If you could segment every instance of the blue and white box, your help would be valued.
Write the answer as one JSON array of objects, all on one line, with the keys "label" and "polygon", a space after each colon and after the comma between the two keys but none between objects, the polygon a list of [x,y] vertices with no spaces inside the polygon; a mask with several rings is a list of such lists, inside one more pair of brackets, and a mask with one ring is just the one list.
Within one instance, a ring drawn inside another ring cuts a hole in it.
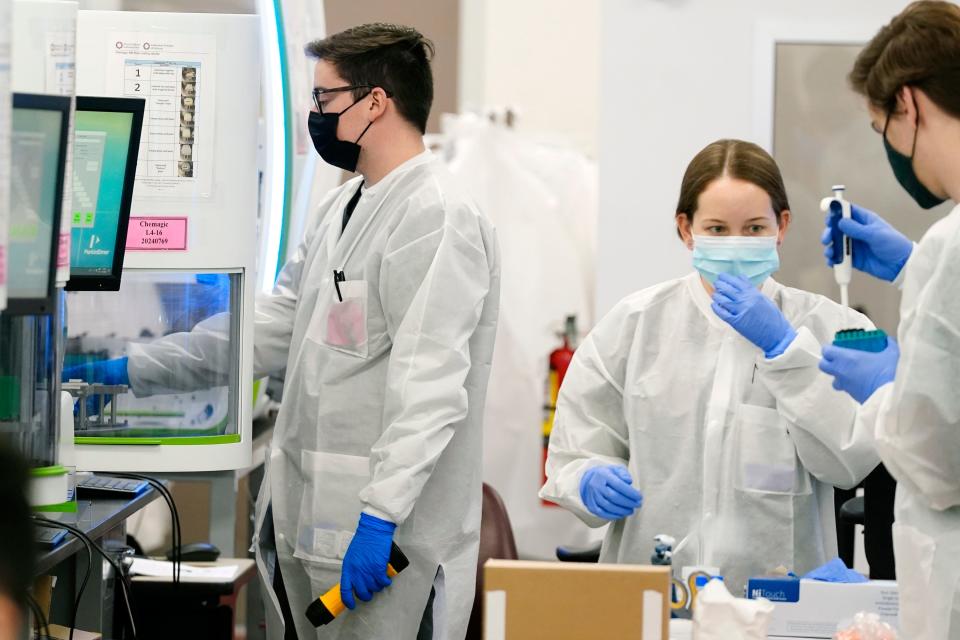
[{"label": "blue and white box", "polygon": [[833,583],[789,577],[757,577],[749,579],[747,587],[747,597],[751,599],[766,598],[775,604],[768,631],[770,636],[832,639],[839,623],[851,621],[858,612],[876,613],[882,621],[898,629],[899,599],[896,581],[872,581],[861,583]]}]

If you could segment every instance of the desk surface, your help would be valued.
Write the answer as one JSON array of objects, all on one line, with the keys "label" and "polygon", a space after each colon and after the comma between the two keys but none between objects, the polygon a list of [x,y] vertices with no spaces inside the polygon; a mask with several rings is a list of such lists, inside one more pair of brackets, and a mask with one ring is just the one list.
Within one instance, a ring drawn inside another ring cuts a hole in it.
[{"label": "desk surface", "polygon": [[[71,525],[80,529],[95,541],[123,521],[159,497],[159,493],[151,486],[133,498],[102,499],[102,498],[79,500],[77,513],[47,513],[41,514],[51,520]],[[70,533],[62,544],[51,550],[41,553],[37,560],[36,575],[43,575],[58,564],[76,553],[83,551],[84,545],[78,538]]]},{"label": "desk surface", "polygon": [[230,595],[238,592],[241,587],[251,581],[256,574],[256,564],[254,560],[247,558],[222,558],[214,562],[183,562],[187,564],[201,567],[228,566],[237,566],[238,570],[234,576],[228,580],[201,577],[181,576],[181,581],[177,592],[171,591],[172,577],[133,576],[131,580],[135,593],[144,594],[184,595],[188,596],[199,595]]}]

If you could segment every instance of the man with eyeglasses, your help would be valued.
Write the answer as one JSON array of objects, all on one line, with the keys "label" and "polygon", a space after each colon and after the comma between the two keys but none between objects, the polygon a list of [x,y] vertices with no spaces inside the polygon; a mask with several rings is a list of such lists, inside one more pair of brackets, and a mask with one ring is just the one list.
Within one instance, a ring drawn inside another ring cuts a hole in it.
[{"label": "man with eyeglasses", "polygon": [[[317,151],[327,163],[359,174],[323,200],[295,256],[286,264],[272,293],[257,301],[255,361],[257,371],[286,370],[285,388],[257,510],[257,557],[267,590],[268,635],[272,638],[401,638],[432,637],[463,638],[473,603],[481,509],[481,420],[498,315],[499,261],[493,228],[459,189],[440,161],[424,149],[423,136],[433,97],[432,44],[413,28],[371,23],[310,43],[306,53],[316,59],[314,106],[307,125]],[[317,631],[305,612],[315,598],[338,583],[347,611]],[[393,542],[405,553],[410,565],[391,582],[386,570]]]}]

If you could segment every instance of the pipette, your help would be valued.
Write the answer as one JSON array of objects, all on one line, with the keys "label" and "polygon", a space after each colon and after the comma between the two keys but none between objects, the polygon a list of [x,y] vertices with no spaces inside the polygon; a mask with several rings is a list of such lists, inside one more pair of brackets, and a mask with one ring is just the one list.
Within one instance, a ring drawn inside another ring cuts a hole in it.
[{"label": "pipette", "polygon": [[822,212],[831,212],[830,225],[832,232],[832,242],[835,279],[840,288],[842,305],[849,306],[849,286],[852,276],[852,240],[839,230],[838,223],[840,218],[851,219],[851,203],[844,198],[845,188],[844,184],[832,186],[833,196],[824,198],[820,205]]}]

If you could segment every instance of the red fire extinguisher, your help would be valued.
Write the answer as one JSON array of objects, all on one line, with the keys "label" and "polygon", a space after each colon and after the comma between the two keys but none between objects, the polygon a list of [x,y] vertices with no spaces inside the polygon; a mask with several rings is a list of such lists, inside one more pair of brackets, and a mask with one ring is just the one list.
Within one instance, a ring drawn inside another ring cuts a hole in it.
[{"label": "red fire extinguisher", "polygon": [[[542,484],[546,481],[545,465],[547,456],[550,435],[552,431],[559,392],[568,369],[573,357],[578,335],[577,328],[576,316],[567,316],[563,336],[563,345],[552,352],[549,357],[549,372],[544,409],[544,417],[542,425],[542,455],[540,460]],[[543,504],[547,506],[557,506],[555,503],[542,499]]]}]

